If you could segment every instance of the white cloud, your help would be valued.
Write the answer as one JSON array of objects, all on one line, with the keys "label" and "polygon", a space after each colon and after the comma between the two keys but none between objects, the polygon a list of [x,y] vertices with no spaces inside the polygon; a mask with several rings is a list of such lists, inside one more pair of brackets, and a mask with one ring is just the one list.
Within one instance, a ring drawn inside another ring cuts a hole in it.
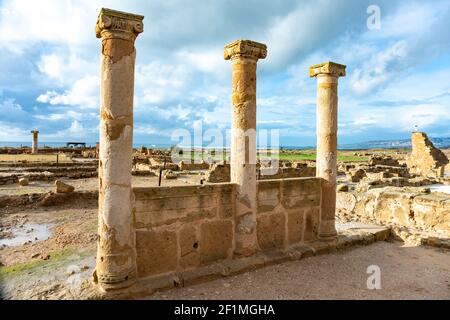
[{"label": "white cloud", "polygon": [[367,94],[374,90],[376,90],[382,85],[392,78],[392,76],[397,74],[399,70],[403,60],[406,56],[408,51],[407,45],[404,41],[399,41],[387,49],[373,56],[369,61],[365,62],[358,68],[354,69],[350,76],[351,87],[356,94]]},{"label": "white cloud", "polygon": [[68,85],[99,68],[99,65],[95,59],[95,64],[92,60],[88,61],[76,54],[63,51],[60,51],[42,55],[37,65],[40,72],[45,76],[56,81],[60,84]]},{"label": "white cloud", "polygon": [[63,93],[59,93],[55,91],[48,91],[44,94],[41,94],[36,100],[42,103],[48,103],[51,105],[64,105],[77,106],[81,109],[88,109],[99,108],[99,85],[100,81],[99,77],[95,76],[86,76],[75,82],[70,90],[67,90]]},{"label": "white cloud", "polygon": [[184,65],[178,64],[171,65],[157,61],[141,66],[137,66],[135,77],[136,79],[136,91],[135,89],[136,98],[135,103],[137,107],[147,104],[158,104],[166,100],[173,99],[183,95],[187,86],[190,75],[190,71]]},{"label": "white cloud", "polygon": [[56,44],[65,44],[70,45],[74,48],[80,45],[85,45],[93,40],[93,24],[79,23],[83,21],[91,21],[95,22],[100,4],[93,1],[53,0],[42,0],[38,1],[20,0],[4,0],[2,4],[2,9],[0,13],[0,47],[9,50],[20,53],[38,43],[42,42]]},{"label": "white cloud", "polygon": [[88,128],[84,126],[81,122],[75,120],[71,122],[69,127],[65,129],[59,130],[53,133],[41,132],[41,136],[42,140],[49,141],[67,141],[68,138],[75,139],[91,139],[98,131],[98,126],[94,127],[90,127]]},{"label": "white cloud", "polygon": [[24,130],[18,127],[14,127],[9,124],[1,122],[0,123],[0,141],[26,141],[31,140],[30,130]]}]

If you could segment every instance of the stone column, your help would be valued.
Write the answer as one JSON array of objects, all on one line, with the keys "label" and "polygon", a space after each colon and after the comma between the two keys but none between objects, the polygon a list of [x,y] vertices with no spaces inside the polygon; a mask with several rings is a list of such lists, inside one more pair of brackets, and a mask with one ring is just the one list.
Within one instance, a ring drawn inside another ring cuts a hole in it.
[{"label": "stone column", "polygon": [[135,64],[135,51],[134,42],[139,33],[143,32],[143,16],[135,15],[102,8],[96,26],[96,36],[102,40],[101,70],[101,90],[99,160],[99,216],[98,231],[99,235],[96,268],[93,280],[98,282],[103,290],[126,288],[136,281],[136,265],[135,232],[133,222],[133,197],[131,185],[132,155],[133,123],[134,72]]},{"label": "stone column", "polygon": [[345,70],[346,66],[331,62],[321,63],[310,67],[310,77],[317,77],[317,147],[316,176],[322,178],[322,198],[319,231],[319,238],[326,240],[333,240],[337,235],[335,224],[336,194],[337,158],[337,139],[338,119],[337,115],[338,107],[338,78],[345,75]]},{"label": "stone column", "polygon": [[235,243],[235,254],[247,256],[255,253],[258,247],[256,228],[257,197],[256,160],[256,79],[257,59],[265,59],[267,52],[266,45],[248,40],[238,40],[224,47],[224,59],[232,61],[232,119],[231,142],[231,182],[237,183],[237,193]]},{"label": "stone column", "polygon": [[32,136],[32,154],[37,154],[38,152],[38,137],[39,131],[35,130],[33,130],[32,132],[31,130]]}]

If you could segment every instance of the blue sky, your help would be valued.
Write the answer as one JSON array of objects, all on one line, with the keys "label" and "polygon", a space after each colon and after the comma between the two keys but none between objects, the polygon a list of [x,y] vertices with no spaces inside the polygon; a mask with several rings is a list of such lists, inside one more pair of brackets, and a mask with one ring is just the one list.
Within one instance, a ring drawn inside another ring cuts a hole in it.
[{"label": "blue sky", "polygon": [[[268,44],[268,57],[258,62],[258,128],[279,129],[282,145],[315,145],[315,80],[307,77],[310,65],[330,60],[347,65],[347,76],[339,81],[339,143],[346,143],[373,140],[408,138],[415,125],[432,136],[450,136],[450,1],[336,0],[293,1],[231,0],[200,1],[188,0],[119,1],[65,0],[0,0],[0,141],[30,141],[30,130],[36,128],[41,131],[40,140],[50,142],[77,140],[92,142],[98,141],[98,118],[100,42],[94,35],[95,20],[102,6],[144,15],[144,33],[139,36],[136,43],[137,52],[135,94],[135,129],[134,138],[136,143],[169,143],[173,130],[181,128],[191,129],[195,127],[226,129],[230,123],[231,64],[223,59],[223,46],[236,39],[250,39]],[[381,10],[381,29],[369,30],[366,23],[369,15],[366,11],[369,5],[377,5]]]}]

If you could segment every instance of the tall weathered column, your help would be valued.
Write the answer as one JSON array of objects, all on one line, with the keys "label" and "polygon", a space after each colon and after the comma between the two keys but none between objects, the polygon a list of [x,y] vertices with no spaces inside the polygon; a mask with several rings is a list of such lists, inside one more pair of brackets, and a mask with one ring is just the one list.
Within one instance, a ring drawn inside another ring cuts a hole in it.
[{"label": "tall weathered column", "polygon": [[224,59],[232,61],[232,119],[231,142],[231,182],[237,183],[237,196],[235,241],[235,254],[240,255],[251,255],[258,249],[256,226],[257,197],[256,164],[256,78],[257,60],[266,58],[267,51],[266,45],[248,40],[238,40],[224,47]]},{"label": "tall weathered column", "polygon": [[38,137],[39,131],[35,130],[33,130],[32,132],[31,130],[32,136],[32,154],[37,154],[38,152]]},{"label": "tall weathered column", "polygon": [[99,237],[95,278],[104,290],[125,288],[133,284],[136,278],[136,262],[135,237],[132,208],[133,204],[131,182],[132,158],[134,79],[135,57],[135,51],[134,42],[139,33],[143,32],[143,16],[130,14],[102,8],[96,26],[96,36],[102,40],[101,73],[101,89],[99,165],[99,222],[98,229]]},{"label": "tall weathered column", "polygon": [[332,62],[321,63],[310,67],[310,77],[317,77],[317,147],[316,176],[323,179],[322,186],[322,195],[321,212],[319,230],[319,238],[327,240],[334,239],[337,235],[335,224],[336,194],[337,158],[337,139],[338,119],[337,115],[338,107],[338,78],[345,75],[345,70],[346,66]]}]

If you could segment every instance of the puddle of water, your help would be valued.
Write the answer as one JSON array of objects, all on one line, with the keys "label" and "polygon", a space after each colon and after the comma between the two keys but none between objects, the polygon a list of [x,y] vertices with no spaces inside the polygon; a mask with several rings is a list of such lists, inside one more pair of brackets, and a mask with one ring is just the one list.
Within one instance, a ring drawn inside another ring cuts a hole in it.
[{"label": "puddle of water", "polygon": [[15,227],[7,231],[13,232],[13,237],[5,239],[0,239],[0,246],[7,246],[9,247],[22,245],[28,241],[35,242],[46,240],[50,238],[51,234],[50,229],[51,225],[45,224],[25,224],[21,227]]},{"label": "puddle of water", "polygon": [[437,184],[425,186],[426,188],[430,188],[431,192],[440,192],[450,194],[450,185]]}]

